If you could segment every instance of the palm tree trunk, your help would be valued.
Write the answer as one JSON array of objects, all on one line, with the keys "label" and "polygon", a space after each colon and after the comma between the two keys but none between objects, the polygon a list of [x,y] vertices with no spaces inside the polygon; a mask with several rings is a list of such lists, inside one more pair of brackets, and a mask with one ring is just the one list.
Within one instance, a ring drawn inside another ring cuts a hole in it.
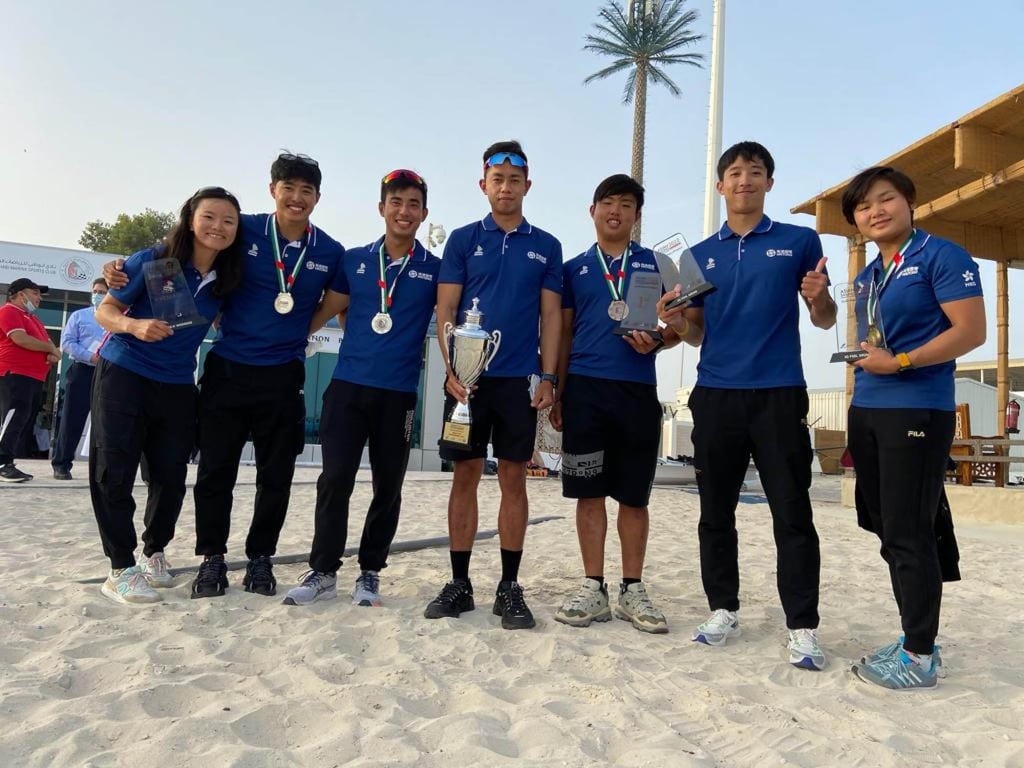
[{"label": "palm tree trunk", "polygon": [[[638,62],[636,76],[634,100],[634,119],[632,144],[631,175],[639,184],[643,185],[645,143],[646,109],[647,66],[645,62]],[[631,234],[633,241],[641,242],[641,222],[637,221]]]}]

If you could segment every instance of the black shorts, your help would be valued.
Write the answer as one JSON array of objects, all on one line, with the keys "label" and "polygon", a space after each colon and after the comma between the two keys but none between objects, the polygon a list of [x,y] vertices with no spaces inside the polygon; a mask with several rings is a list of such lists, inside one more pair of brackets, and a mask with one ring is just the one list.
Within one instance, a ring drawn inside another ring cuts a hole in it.
[{"label": "black shorts", "polygon": [[562,475],[563,495],[568,498],[596,498],[609,496],[624,505],[641,508],[647,506],[656,470],[661,440],[662,410],[655,385],[595,378],[570,373],[561,398],[564,428],[562,444],[563,456]]},{"label": "black shorts", "polygon": [[[493,458],[514,462],[528,462],[532,457],[536,439],[537,411],[531,406],[530,377],[487,377],[479,379],[470,399],[471,425],[469,450],[462,450],[440,443],[439,455],[443,460],[452,461],[486,458],[488,442],[494,444]],[[456,403],[456,399],[446,392],[444,411],[445,420],[449,417]]]}]

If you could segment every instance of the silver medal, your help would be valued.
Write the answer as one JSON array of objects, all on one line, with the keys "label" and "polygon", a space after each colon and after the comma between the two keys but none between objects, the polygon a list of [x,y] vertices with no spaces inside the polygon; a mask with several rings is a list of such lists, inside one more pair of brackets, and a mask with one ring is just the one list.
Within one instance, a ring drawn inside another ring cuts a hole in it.
[{"label": "silver medal", "polygon": [[284,292],[280,292],[274,300],[274,309],[280,314],[287,314],[291,312],[294,307],[294,298],[288,293]]},{"label": "silver medal", "polygon": [[625,301],[621,300],[615,300],[610,303],[608,309],[608,314],[611,319],[615,321],[622,321],[629,315],[629,308]]},{"label": "silver medal", "polygon": [[371,326],[374,332],[381,334],[386,334],[392,329],[393,321],[389,315],[382,312],[378,312],[371,321]]}]

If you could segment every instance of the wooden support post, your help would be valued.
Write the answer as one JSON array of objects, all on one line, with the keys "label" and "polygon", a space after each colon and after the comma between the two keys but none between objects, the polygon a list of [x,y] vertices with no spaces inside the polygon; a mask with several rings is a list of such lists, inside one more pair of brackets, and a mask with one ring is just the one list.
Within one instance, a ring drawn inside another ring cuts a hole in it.
[{"label": "wooden support post", "polygon": [[[848,281],[852,286],[857,277],[866,265],[866,245],[860,236],[849,236],[847,240],[848,250]],[[847,348],[855,348],[859,345],[855,302],[846,302],[846,338]],[[846,379],[846,402],[848,408],[852,399],[854,379],[854,367],[847,364]]]}]

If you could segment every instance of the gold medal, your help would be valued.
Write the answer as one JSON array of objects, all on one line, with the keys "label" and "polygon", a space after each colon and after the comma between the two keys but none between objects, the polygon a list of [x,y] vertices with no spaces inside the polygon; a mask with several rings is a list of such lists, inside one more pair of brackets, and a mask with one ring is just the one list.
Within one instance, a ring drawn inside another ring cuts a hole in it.
[{"label": "gold medal", "polygon": [[868,327],[865,341],[869,344],[876,347],[880,347],[883,345],[884,341],[882,334],[878,326],[872,324]]}]

